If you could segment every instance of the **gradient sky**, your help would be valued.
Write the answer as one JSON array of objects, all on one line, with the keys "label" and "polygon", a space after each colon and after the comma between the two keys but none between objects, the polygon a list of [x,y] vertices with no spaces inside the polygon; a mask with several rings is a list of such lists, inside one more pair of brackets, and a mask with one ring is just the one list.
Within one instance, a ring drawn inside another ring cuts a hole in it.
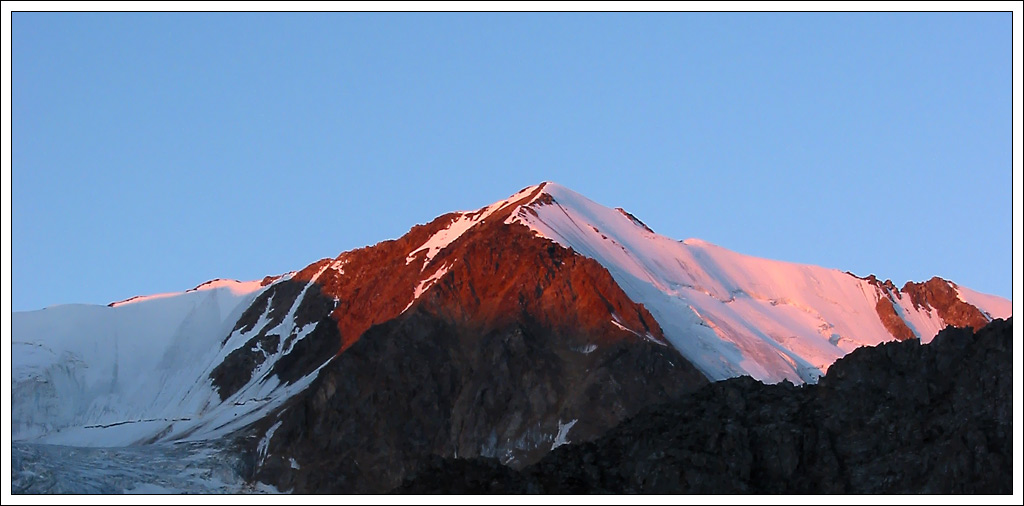
[{"label": "gradient sky", "polygon": [[701,238],[741,253],[877,275],[901,284],[938,275],[983,292],[1012,297],[1012,30],[1010,13],[454,14],[204,14],[14,13],[12,24],[12,309],[24,311],[61,303],[106,303],[135,295],[185,290],[212,278],[256,279],[293,270],[346,250],[394,238],[446,211],[476,209],[543,180],[556,181],[610,207],[623,206],[661,234],[678,239]]}]

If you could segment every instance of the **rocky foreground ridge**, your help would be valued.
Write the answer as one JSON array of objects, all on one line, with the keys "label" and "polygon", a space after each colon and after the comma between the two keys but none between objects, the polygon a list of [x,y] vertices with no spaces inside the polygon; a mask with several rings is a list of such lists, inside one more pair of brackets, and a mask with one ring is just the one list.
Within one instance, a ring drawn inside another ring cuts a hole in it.
[{"label": "rocky foreground ridge", "polygon": [[916,340],[895,341],[856,350],[835,363],[817,385],[795,386],[787,382],[767,386],[746,376],[713,383],[682,399],[648,408],[592,442],[557,448],[537,463],[517,471],[486,459],[435,459],[429,467],[396,491],[400,493],[497,493],[816,494],[949,494],[953,493],[1012,494],[1012,319],[996,319],[980,330],[947,327],[927,346]]}]

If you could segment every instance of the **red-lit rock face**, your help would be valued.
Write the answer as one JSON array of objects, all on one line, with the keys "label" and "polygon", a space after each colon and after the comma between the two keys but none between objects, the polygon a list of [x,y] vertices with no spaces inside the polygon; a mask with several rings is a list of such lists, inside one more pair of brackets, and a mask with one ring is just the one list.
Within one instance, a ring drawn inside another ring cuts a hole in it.
[{"label": "red-lit rock face", "polygon": [[916,336],[903,319],[898,314],[895,309],[894,303],[890,296],[881,296],[876,304],[876,311],[883,325],[890,334],[896,339],[900,341],[915,338]]},{"label": "red-lit rock face", "polygon": [[352,345],[370,326],[392,319],[399,315],[413,297],[413,292],[423,274],[420,270],[421,262],[407,263],[406,258],[408,253],[435,233],[451,223],[457,214],[451,213],[437,218],[428,224],[414,227],[403,237],[343,253],[333,260],[328,259],[312,264],[296,274],[295,279],[308,281],[325,266],[336,262],[341,264],[339,268],[327,268],[316,281],[323,296],[337,299],[337,306],[331,311],[331,317],[336,321],[340,340],[336,352],[340,352]]},{"label": "red-lit rock face", "polygon": [[960,299],[957,295],[955,285],[939,277],[935,277],[923,283],[907,282],[902,289],[897,289],[891,280],[880,281],[873,274],[862,278],[875,287],[878,299],[875,309],[882,324],[894,338],[900,341],[916,337],[914,333],[896,310],[896,298],[909,297],[913,307],[929,311],[934,310],[945,324],[957,327],[972,327],[979,330],[990,321],[978,308]]},{"label": "red-lit rock face", "polygon": [[[462,325],[493,325],[511,321],[521,315],[528,315],[540,324],[607,339],[632,339],[650,337],[664,343],[660,327],[646,309],[630,300],[601,265],[552,242],[538,237],[521,225],[503,223],[519,202],[528,200],[532,193],[489,216],[436,255],[427,265],[423,265],[424,251],[409,258],[409,253],[458,217],[457,212],[444,215],[426,225],[415,227],[402,238],[343,253],[333,260],[325,259],[306,267],[294,276],[295,281],[309,281],[323,270],[316,280],[321,296],[337,299],[338,303],[331,313],[340,334],[339,353],[351,346],[370,326],[396,318],[413,302],[415,291],[422,281],[441,269],[448,268],[414,304],[427,304],[428,311]],[[629,330],[616,327],[613,320]],[[338,268],[324,267],[336,263]]]},{"label": "red-lit rock face", "polygon": [[977,307],[960,300],[952,283],[938,277],[934,277],[927,281],[922,283],[907,282],[901,291],[909,295],[916,307],[930,307],[935,309],[946,324],[958,327],[971,327],[979,329],[985,326],[989,320]]},{"label": "red-lit rock face", "polygon": [[[552,242],[536,237],[521,225],[504,225],[496,231],[481,230],[480,235],[454,247],[437,260],[450,264],[450,269],[419,302],[425,310],[460,325],[502,325],[523,317],[531,318],[540,325],[568,334],[585,335],[603,342],[621,339],[641,339],[650,333],[651,338],[664,343],[661,329],[646,309],[628,299],[606,270],[595,261],[581,256]],[[613,319],[629,331],[614,325]]]},{"label": "red-lit rock face", "polygon": [[871,275],[862,278],[875,287],[877,300],[875,310],[881,322],[887,331],[896,339],[901,341],[917,337],[896,310],[896,303],[893,298],[894,292],[899,297],[899,292],[891,280],[879,281],[875,275]]}]

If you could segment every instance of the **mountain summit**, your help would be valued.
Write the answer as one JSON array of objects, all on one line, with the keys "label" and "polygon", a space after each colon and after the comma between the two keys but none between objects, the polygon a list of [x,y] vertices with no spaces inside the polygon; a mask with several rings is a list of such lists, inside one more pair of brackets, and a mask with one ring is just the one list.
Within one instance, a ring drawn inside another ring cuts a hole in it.
[{"label": "mountain summit", "polygon": [[856,348],[892,340],[929,339],[947,325],[980,327],[1011,314],[1010,301],[973,291],[939,278],[903,286],[834,270],[745,256],[700,240],[677,241],[657,234],[626,210],[606,208],[556,183],[534,185],[479,210],[445,214],[397,239],[327,257],[291,273],[248,282],[212,280],[184,293],[137,297],[105,306],[71,305],[13,314],[13,439],[86,447],[235,438],[255,456],[252,476],[285,490],[308,492],[379,492],[393,489],[431,457],[493,457],[512,467],[528,466],[559,445],[593,439],[646,406],[681,396],[711,382],[745,374],[764,382],[815,382],[837,360]]},{"label": "mountain summit", "polygon": [[858,278],[849,273],[821,267],[769,260],[739,254],[699,239],[674,240],[657,234],[625,210],[604,207],[560,185],[546,182],[538,187],[539,194],[515,213],[514,222],[525,224],[537,234],[599,261],[632,299],[644,305],[661,325],[669,342],[713,381],[744,374],[771,383],[786,379],[795,383],[814,380],[825,373],[830,364],[856,348],[895,339],[919,338],[927,342],[946,325],[982,327],[994,318],[1005,318],[1012,312],[1009,300],[982,294],[937,277],[922,283],[908,283],[901,289],[872,277]]}]

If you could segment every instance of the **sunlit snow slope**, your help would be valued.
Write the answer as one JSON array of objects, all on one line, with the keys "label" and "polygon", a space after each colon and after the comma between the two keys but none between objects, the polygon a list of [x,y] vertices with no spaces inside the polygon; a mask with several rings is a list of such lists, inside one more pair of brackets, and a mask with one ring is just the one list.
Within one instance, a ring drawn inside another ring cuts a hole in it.
[{"label": "sunlit snow slope", "polygon": [[[881,322],[874,307],[883,293],[868,281],[837,270],[764,259],[739,254],[698,239],[678,241],[656,234],[625,211],[606,208],[558,184],[544,183],[541,191],[507,220],[527,225],[537,233],[602,263],[631,298],[645,305],[662,327],[667,338],[685,357],[713,380],[745,374],[769,383],[787,379],[793,382],[814,381],[836,360],[856,348],[894,339]],[[931,307],[915,307],[909,297],[895,297],[896,311],[918,338],[927,343],[946,324]],[[1010,301],[955,286],[961,299],[980,308],[990,319],[1010,316]]]}]

